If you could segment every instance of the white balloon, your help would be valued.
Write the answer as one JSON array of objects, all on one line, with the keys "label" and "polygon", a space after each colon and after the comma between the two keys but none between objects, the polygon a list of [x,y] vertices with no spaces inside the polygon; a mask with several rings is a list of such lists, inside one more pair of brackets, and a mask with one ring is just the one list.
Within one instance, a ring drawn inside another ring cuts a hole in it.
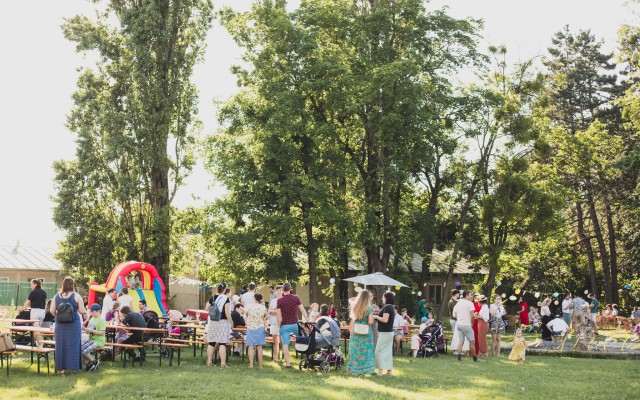
[{"label": "white balloon", "polygon": [[535,298],[539,298],[540,296],[540,292],[537,292],[534,294]]},{"label": "white balloon", "polygon": [[358,293],[362,291],[364,289],[361,287],[355,287],[355,289],[354,289],[356,293]]},{"label": "white balloon", "polygon": [[514,301],[518,298],[517,297],[513,295],[509,297],[509,300]]},{"label": "white balloon", "polygon": [[501,296],[502,298],[506,298],[506,294],[504,292]]},{"label": "white balloon", "polygon": [[584,294],[588,294],[589,292],[589,290],[586,290],[585,289]]},{"label": "white balloon", "polygon": [[335,278],[330,278],[329,282],[332,284],[336,283],[335,282]]},{"label": "white balloon", "polygon": [[421,290],[420,292],[419,290],[417,293],[418,296],[421,296],[422,294]]}]

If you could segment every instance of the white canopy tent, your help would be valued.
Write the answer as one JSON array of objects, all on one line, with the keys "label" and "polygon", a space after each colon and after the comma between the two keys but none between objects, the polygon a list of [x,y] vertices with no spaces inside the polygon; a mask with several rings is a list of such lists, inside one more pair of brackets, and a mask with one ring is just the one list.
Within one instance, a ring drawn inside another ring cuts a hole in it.
[{"label": "white canopy tent", "polygon": [[387,276],[380,272],[370,274],[362,275],[351,278],[343,279],[344,281],[348,281],[361,284],[365,286],[365,288],[368,286],[391,286],[408,287],[408,286],[394,279]]}]

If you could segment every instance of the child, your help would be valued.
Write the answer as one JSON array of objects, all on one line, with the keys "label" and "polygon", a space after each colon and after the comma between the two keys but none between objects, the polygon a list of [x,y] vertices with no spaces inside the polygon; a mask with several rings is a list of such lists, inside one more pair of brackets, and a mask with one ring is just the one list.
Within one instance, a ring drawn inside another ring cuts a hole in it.
[{"label": "child", "polygon": [[522,329],[518,329],[516,330],[511,352],[508,359],[512,361],[517,361],[519,365],[523,364],[525,359],[525,355],[527,344],[523,338]]},{"label": "child", "polygon": [[98,358],[94,359],[91,355],[91,352],[98,347],[103,347],[105,343],[106,320],[101,315],[101,309],[100,305],[96,303],[90,307],[90,312],[91,318],[88,325],[83,334],[88,334],[89,338],[82,345],[82,357],[86,363],[86,371],[94,371],[98,368],[99,362]]},{"label": "child", "polygon": [[316,320],[319,316],[320,315],[319,310],[319,305],[318,303],[314,303],[310,305],[310,308],[308,314],[308,321],[313,322],[317,321]]},{"label": "child", "polygon": [[[416,358],[418,350],[419,350],[421,341],[419,337],[420,331],[419,329],[415,329],[413,332],[411,339],[411,345],[412,355],[415,359]],[[425,318],[427,317],[422,317]]]}]

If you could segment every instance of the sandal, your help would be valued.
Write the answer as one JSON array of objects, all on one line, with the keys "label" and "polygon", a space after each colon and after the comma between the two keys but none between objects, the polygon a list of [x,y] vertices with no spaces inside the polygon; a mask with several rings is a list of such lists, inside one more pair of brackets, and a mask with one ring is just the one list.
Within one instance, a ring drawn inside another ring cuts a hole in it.
[{"label": "sandal", "polygon": [[220,368],[229,368],[229,366],[225,364],[226,365],[221,365]]},{"label": "sandal", "polygon": [[212,363],[207,362],[206,365],[208,367],[212,367],[215,365]]}]

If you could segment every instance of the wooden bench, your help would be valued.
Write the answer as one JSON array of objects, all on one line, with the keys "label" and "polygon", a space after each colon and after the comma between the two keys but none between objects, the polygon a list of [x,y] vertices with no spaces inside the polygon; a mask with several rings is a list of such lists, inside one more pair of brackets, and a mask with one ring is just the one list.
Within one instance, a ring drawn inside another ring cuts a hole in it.
[{"label": "wooden bench", "polygon": [[50,347],[54,348],[55,346],[55,340],[42,340],[38,341],[38,343],[44,346]]},{"label": "wooden bench", "polygon": [[[47,365],[48,374],[50,373],[49,358],[49,354],[54,353],[55,349],[51,348],[47,348],[35,347],[24,345],[16,345],[16,351],[24,351],[29,352],[37,355],[37,367],[38,375],[40,372],[40,359],[44,359]],[[55,358],[55,353],[54,356]]]},{"label": "wooden bench", "polygon": [[164,339],[163,338],[163,342],[170,342],[177,343],[186,344],[189,346],[194,345],[192,346],[196,346],[200,345],[201,347],[201,357],[202,357],[204,349],[208,344],[208,343],[203,340],[197,340],[195,341],[191,339],[183,339],[171,337],[169,337]]},{"label": "wooden bench", "polygon": [[152,341],[148,341],[143,343],[146,345],[158,346],[160,351],[160,367],[162,360],[162,348],[168,348],[170,352],[169,361],[171,367],[173,358],[174,351],[177,349],[178,353],[178,367],[180,364],[181,352],[182,348],[188,348],[191,344],[181,343],[176,343],[169,341],[156,342]]},{"label": "wooden bench", "polygon": [[[137,349],[142,350],[144,345],[136,344],[114,343],[105,343],[105,348],[112,348],[113,353],[115,354],[115,348],[118,347],[122,349],[120,353],[123,363],[123,367],[126,368],[126,360],[128,353],[126,350],[133,350]],[[135,358],[131,358],[132,366],[135,366]],[[140,367],[142,367],[142,356],[140,356]],[[113,360],[115,361],[115,356]]]},{"label": "wooden bench", "polygon": [[8,351],[0,352],[0,367],[4,367],[4,363],[6,360],[7,368],[7,376],[9,376],[9,369],[11,361],[11,359],[16,353],[15,349],[14,351]]}]

